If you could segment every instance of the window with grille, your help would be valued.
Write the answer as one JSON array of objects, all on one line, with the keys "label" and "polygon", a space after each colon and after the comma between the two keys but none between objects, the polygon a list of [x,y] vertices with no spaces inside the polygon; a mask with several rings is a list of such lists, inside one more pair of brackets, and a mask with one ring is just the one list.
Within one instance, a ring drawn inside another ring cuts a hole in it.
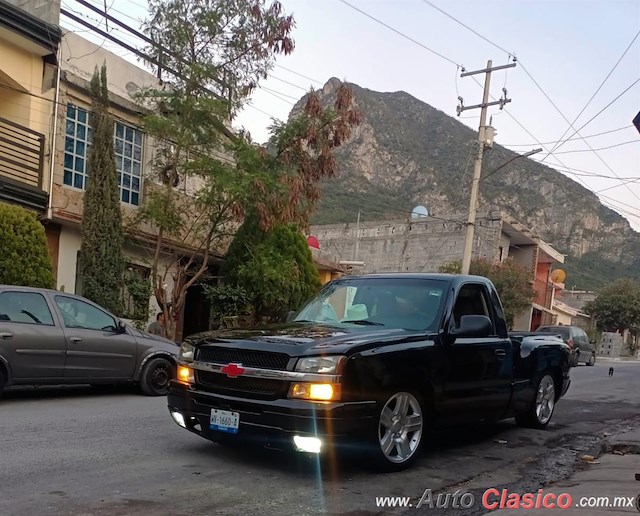
[{"label": "window with grille", "polygon": [[[67,108],[65,138],[64,173],[63,184],[85,190],[90,172],[87,167],[88,150],[91,144],[92,134],[90,123],[91,112],[68,103]],[[116,170],[118,174],[121,201],[133,205],[139,205],[141,185],[143,133],[137,129],[117,121],[114,125],[114,145]]]}]

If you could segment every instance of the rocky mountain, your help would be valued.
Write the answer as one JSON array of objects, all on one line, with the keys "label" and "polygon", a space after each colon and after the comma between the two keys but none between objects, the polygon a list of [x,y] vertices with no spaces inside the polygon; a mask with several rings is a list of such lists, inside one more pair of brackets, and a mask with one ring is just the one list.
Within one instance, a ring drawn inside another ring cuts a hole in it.
[{"label": "rocky mountain", "polygon": [[[414,206],[424,203],[434,217],[467,212],[473,166],[473,151],[477,133],[454,118],[404,92],[380,93],[350,84],[363,119],[351,140],[338,151],[340,176],[324,183],[324,195],[312,222],[317,224],[355,221],[359,209],[364,220],[406,217]],[[640,236],[621,215],[601,204],[595,194],[554,169],[527,158],[517,159],[495,173],[490,173],[517,154],[497,144],[485,154],[480,192],[479,212],[484,213],[498,209],[506,212],[538,232],[542,238],[566,255],[567,285],[579,288],[595,288],[617,277],[638,275],[640,263]],[[334,101],[339,79],[330,79],[319,93],[325,104]],[[292,109],[293,114],[303,106],[304,98]]]}]

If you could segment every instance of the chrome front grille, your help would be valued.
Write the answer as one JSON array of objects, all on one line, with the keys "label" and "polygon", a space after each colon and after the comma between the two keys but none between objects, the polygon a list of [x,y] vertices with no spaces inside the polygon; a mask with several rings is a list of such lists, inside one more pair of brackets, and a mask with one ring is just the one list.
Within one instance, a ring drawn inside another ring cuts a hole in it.
[{"label": "chrome front grille", "polygon": [[287,370],[287,366],[290,359],[289,355],[282,353],[265,352],[261,351],[229,348],[214,346],[205,346],[198,349],[196,360],[209,363],[222,364],[236,363],[246,367],[274,370]]},{"label": "chrome front grille", "polygon": [[285,381],[241,376],[235,378],[231,378],[223,374],[212,372],[198,370],[196,373],[196,384],[205,388],[207,391],[234,396],[267,399],[271,399],[286,398],[289,387],[289,382]]}]

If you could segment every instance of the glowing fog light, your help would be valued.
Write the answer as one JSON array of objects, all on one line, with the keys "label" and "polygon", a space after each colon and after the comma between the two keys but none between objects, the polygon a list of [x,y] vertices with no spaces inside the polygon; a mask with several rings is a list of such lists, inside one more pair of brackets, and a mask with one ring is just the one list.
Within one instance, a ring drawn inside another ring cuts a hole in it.
[{"label": "glowing fog light", "polygon": [[293,437],[294,443],[298,451],[319,454],[321,450],[322,442],[320,439],[313,437],[296,436]]},{"label": "glowing fog light", "polygon": [[191,384],[195,383],[194,374],[192,369],[188,367],[180,365],[177,369],[177,380],[182,383],[187,384]]},{"label": "glowing fog light", "polygon": [[186,428],[184,417],[181,413],[175,411],[171,411],[171,415],[174,421],[180,426],[184,428]]},{"label": "glowing fog light", "polygon": [[340,384],[320,383],[295,383],[291,385],[290,392],[290,398],[323,401],[328,401],[340,399]]}]

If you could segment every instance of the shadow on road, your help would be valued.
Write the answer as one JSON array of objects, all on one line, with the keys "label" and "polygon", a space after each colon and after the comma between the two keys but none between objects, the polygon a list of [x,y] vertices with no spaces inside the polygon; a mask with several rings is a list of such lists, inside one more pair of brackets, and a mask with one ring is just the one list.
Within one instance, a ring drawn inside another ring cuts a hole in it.
[{"label": "shadow on road", "polygon": [[67,398],[78,398],[95,397],[118,394],[140,394],[139,387],[132,385],[120,385],[116,386],[106,385],[104,386],[78,385],[72,386],[17,386],[8,388],[2,395],[1,401],[37,400],[41,400]]},{"label": "shadow on road", "polygon": [[[203,440],[201,444],[189,445],[189,454],[196,458],[202,469],[202,460],[215,464],[230,462],[238,466],[270,473],[301,476],[311,479],[320,477],[337,481],[344,480],[354,476],[371,473],[374,469],[361,450],[344,450],[337,452],[325,452],[321,457],[292,451],[265,447],[257,444],[248,444],[244,442],[216,444]],[[450,457],[454,455],[469,456],[469,449],[476,449],[480,444],[499,440],[501,434],[514,428],[513,422],[509,420],[488,425],[467,426],[463,429],[448,428],[432,431],[425,435],[425,442],[416,466],[426,466],[439,456]],[[522,442],[511,446],[526,446]],[[186,469],[196,465],[185,465]]]}]

